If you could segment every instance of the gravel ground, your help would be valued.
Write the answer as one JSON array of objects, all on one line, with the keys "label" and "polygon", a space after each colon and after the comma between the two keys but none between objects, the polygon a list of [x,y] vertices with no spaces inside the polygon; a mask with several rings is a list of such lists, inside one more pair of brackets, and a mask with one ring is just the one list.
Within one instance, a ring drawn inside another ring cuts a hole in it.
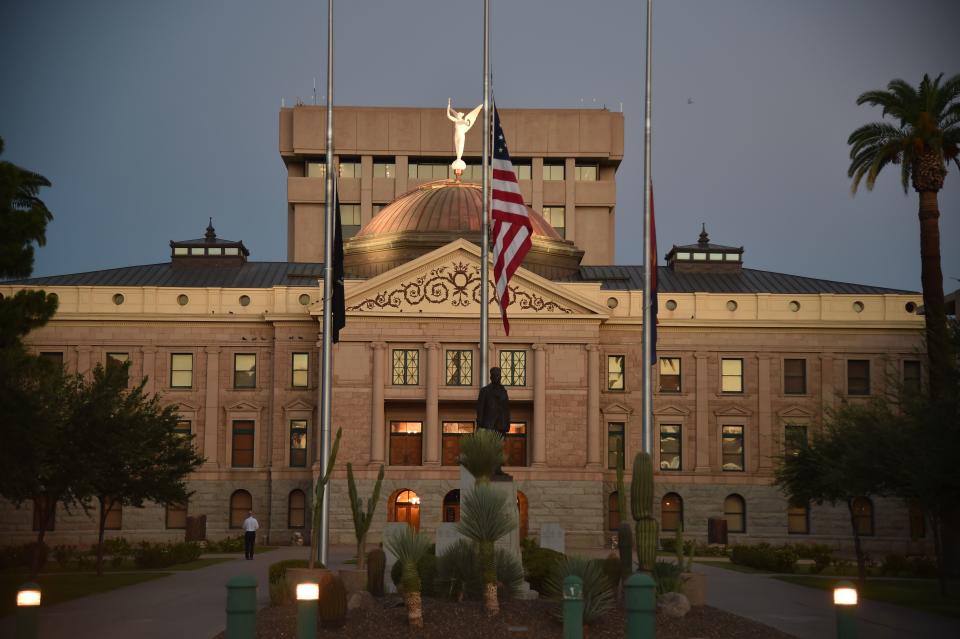
[{"label": "gravel ground", "polygon": [[[562,638],[562,625],[549,614],[557,604],[545,601],[510,601],[502,603],[500,616],[492,619],[485,617],[480,602],[470,601],[458,604],[434,599],[424,599],[424,629],[415,632],[407,626],[405,610],[400,599],[388,599],[377,602],[377,608],[352,613],[344,627],[334,630],[320,628],[317,637],[393,639],[414,637],[426,639],[491,639],[499,637],[535,638]],[[657,639],[791,639],[789,635],[765,625],[710,607],[695,608],[683,619],[670,619],[659,615],[657,621]],[[296,635],[295,605],[269,607],[259,611],[257,619],[257,638],[262,639],[293,639]],[[603,622],[585,628],[584,639],[620,639],[624,636],[625,624],[623,611],[615,608]],[[214,639],[223,639],[223,633]]]}]

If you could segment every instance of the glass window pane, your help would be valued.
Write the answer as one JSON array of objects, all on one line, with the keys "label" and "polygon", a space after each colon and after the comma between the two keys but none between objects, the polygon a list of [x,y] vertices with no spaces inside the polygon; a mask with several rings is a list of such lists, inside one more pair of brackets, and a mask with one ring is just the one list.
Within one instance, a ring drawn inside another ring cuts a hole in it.
[{"label": "glass window pane", "polygon": [[809,534],[809,513],[807,505],[797,505],[799,506],[790,505],[787,510],[788,530],[788,534]]},{"label": "glass window pane", "polygon": [[256,354],[235,354],[234,379],[234,388],[256,388]]},{"label": "glass window pane", "polygon": [[721,359],[721,370],[722,374],[721,381],[721,392],[743,392],[742,367],[742,359]]},{"label": "glass window pane", "polygon": [[390,435],[390,464],[404,466],[419,466],[422,462],[422,422],[391,422]]},{"label": "glass window pane", "polygon": [[192,387],[193,354],[171,354],[171,387],[178,388],[188,388]]},{"label": "glass window pane", "polygon": [[870,364],[869,360],[848,360],[847,364],[848,378],[848,395],[870,395]]},{"label": "glass window pane", "polygon": [[612,469],[616,469],[620,462],[621,456],[626,455],[625,446],[625,424],[618,422],[610,422],[608,425],[608,442],[607,446],[608,452],[608,468]]},{"label": "glass window pane", "polygon": [[185,529],[187,516],[187,504],[171,504],[166,505],[165,522],[167,529]]},{"label": "glass window pane", "polygon": [[305,528],[305,523],[306,501],[305,493],[300,490],[293,490],[288,497],[288,528]]},{"label": "glass window pane", "polygon": [[607,357],[608,376],[607,385],[608,390],[625,390],[625,355],[612,355]]},{"label": "glass window pane", "polygon": [[513,164],[518,180],[531,180],[531,164]]},{"label": "glass window pane", "polygon": [[254,460],[254,437],[255,431],[254,422],[245,420],[241,421],[233,421],[232,444],[232,466],[237,467],[252,467]]},{"label": "glass window pane", "polygon": [[414,349],[395,349],[393,352],[393,384],[398,385],[415,385],[419,384],[419,351]]},{"label": "glass window pane", "polygon": [[395,164],[392,162],[381,162],[375,161],[373,166],[374,170],[373,175],[376,178],[395,178]]},{"label": "glass window pane", "polygon": [[467,386],[472,385],[472,365],[473,363],[471,350],[448,350],[446,353],[446,385]]},{"label": "glass window pane", "polygon": [[598,165],[576,165],[576,181],[597,181],[598,177]]},{"label": "glass window pane", "polygon": [[526,386],[526,351],[501,351],[500,356],[500,365],[502,376],[502,382],[504,386]]},{"label": "glass window pane", "polygon": [[681,425],[660,425],[660,469],[666,471],[677,471],[682,470],[682,452]]},{"label": "glass window pane", "polygon": [[292,386],[298,388],[307,388],[309,381],[309,353],[293,353],[292,358]]},{"label": "glass window pane", "polygon": [[519,422],[511,422],[509,429],[504,439],[504,446],[506,459],[505,466],[513,466],[522,467],[527,465],[527,453],[526,424]]},{"label": "glass window pane", "polygon": [[784,359],[784,394],[806,394],[806,359]]},{"label": "glass window pane", "polygon": [[661,529],[664,531],[675,531],[683,525],[683,504],[682,499],[677,493],[668,493],[661,499]]},{"label": "glass window pane", "polygon": [[745,519],[745,503],[742,497],[738,495],[729,495],[724,502],[724,512],[728,525],[728,532],[737,532],[739,533],[746,532]]},{"label": "glass window pane", "polygon": [[659,358],[659,388],[660,392],[681,392],[681,358]]},{"label": "glass window pane", "polygon": [[722,471],[744,471],[743,426],[722,426],[721,446],[722,452]]}]

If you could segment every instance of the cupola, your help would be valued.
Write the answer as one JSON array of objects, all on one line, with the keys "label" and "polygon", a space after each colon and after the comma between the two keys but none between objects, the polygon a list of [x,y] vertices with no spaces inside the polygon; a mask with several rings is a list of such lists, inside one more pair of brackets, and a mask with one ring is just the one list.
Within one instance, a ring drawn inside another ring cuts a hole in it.
[{"label": "cupola", "polygon": [[743,246],[737,247],[727,246],[711,243],[704,224],[697,243],[693,244],[680,246],[674,245],[666,257],[667,265],[676,272],[721,273],[733,273],[742,271]]},{"label": "cupola", "polygon": [[241,241],[235,241],[218,238],[210,218],[209,223],[203,238],[179,241],[170,241],[171,253],[171,259],[174,266],[183,265],[197,266],[201,265],[220,266],[236,266],[244,263],[250,254]]}]

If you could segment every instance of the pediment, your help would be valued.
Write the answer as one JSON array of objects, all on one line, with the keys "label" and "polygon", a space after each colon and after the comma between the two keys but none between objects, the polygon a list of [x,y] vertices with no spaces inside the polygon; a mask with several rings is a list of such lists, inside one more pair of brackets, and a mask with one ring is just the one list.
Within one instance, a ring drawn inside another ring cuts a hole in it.
[{"label": "pediment", "polygon": [[629,415],[633,413],[634,409],[627,405],[618,402],[614,402],[601,409],[602,414],[607,415]]},{"label": "pediment", "polygon": [[184,400],[180,400],[172,404],[178,412],[197,412],[200,408],[200,404]]},{"label": "pediment", "polygon": [[715,411],[715,416],[745,417],[748,417],[752,415],[752,411],[746,409],[737,405],[734,405],[722,408]]},{"label": "pediment", "polygon": [[284,410],[289,411],[313,411],[314,407],[313,405],[304,401],[300,399],[297,399],[283,406]]},{"label": "pediment", "polygon": [[244,401],[239,401],[232,404],[225,405],[224,409],[228,412],[260,412],[261,407],[252,403]]},{"label": "pediment", "polygon": [[[415,314],[419,316],[479,316],[481,288],[480,248],[461,238],[401,266],[381,274],[374,278],[348,286],[346,293],[347,315],[379,315],[386,316]],[[510,304],[507,309],[511,319],[528,317],[607,318],[610,310],[559,284],[520,267],[510,281]],[[493,318],[500,313],[493,294],[492,268],[490,278],[490,313]],[[323,311],[318,305],[312,312],[317,315]]]},{"label": "pediment", "polygon": [[797,406],[793,406],[777,413],[780,419],[786,421],[793,419],[806,420],[812,420],[816,415],[816,413]]},{"label": "pediment", "polygon": [[690,414],[690,410],[674,405],[668,405],[654,410],[654,414],[658,416],[666,416],[685,417]]}]

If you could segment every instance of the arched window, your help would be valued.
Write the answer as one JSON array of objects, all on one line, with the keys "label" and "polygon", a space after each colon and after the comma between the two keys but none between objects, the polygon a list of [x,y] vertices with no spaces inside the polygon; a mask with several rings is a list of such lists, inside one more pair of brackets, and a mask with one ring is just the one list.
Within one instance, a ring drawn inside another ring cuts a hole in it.
[{"label": "arched window", "polygon": [[661,501],[661,530],[666,531],[675,531],[682,528],[683,524],[683,499],[676,493],[671,492],[664,495]]},{"label": "arched window", "polygon": [[230,501],[230,528],[241,528],[243,522],[252,508],[252,496],[247,490],[236,490],[231,496]]},{"label": "arched window", "polygon": [[167,503],[165,511],[165,523],[167,529],[186,529],[188,506],[187,502],[181,503]]},{"label": "arched window", "polygon": [[408,489],[400,489],[392,494],[388,503],[388,521],[401,522],[408,522],[415,530],[419,530],[420,516],[420,498],[415,492]]},{"label": "arched window", "polygon": [[869,498],[863,497],[857,497],[852,500],[851,508],[853,513],[854,523],[855,530],[859,536],[870,536],[874,535],[874,510],[872,502]]},{"label": "arched window", "polygon": [[727,521],[728,532],[739,533],[746,532],[746,510],[745,501],[743,497],[737,494],[731,494],[725,498],[724,505],[724,514]]},{"label": "arched window", "polygon": [[288,528],[295,529],[301,529],[305,527],[306,505],[306,498],[305,493],[301,490],[297,489],[290,492],[288,499]]},{"label": "arched window", "polygon": [[522,540],[526,539],[528,535],[528,502],[527,498],[523,492],[518,490],[517,492],[518,524],[519,539]]},{"label": "arched window", "polygon": [[443,499],[443,522],[451,523],[460,521],[460,490],[456,489],[448,492]]},{"label": "arched window", "polygon": [[607,507],[608,513],[608,530],[615,531],[619,529],[620,521],[619,502],[618,491],[613,491],[608,496],[608,503]]},{"label": "arched window", "polygon": [[809,525],[809,506],[805,503],[799,504],[789,504],[787,509],[788,529],[788,534],[809,534],[810,530]]}]

